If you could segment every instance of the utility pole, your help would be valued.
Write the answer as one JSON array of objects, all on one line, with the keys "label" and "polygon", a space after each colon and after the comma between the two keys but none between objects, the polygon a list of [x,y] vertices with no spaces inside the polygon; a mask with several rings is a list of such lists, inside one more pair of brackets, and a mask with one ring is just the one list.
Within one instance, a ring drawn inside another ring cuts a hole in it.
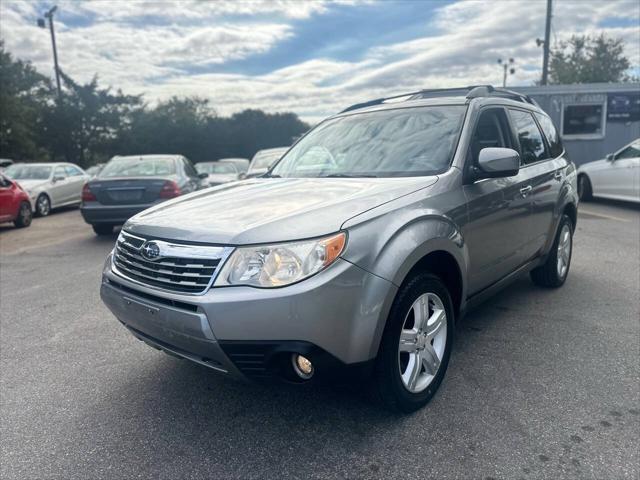
[{"label": "utility pole", "polygon": [[44,18],[38,19],[37,23],[40,28],[46,28],[45,18],[49,20],[49,25],[52,43],[53,51],[55,73],[58,97],[58,100],[61,101],[62,96],[60,78],[60,72],[58,64],[57,50],[56,45],[53,17],[54,14],[57,9],[57,6],[53,6],[50,10],[44,13]]},{"label": "utility pole", "polygon": [[503,61],[500,57],[497,61],[498,65],[499,63],[503,68],[503,87],[506,87],[507,81],[507,75],[509,74],[513,75],[515,73],[515,69],[513,66],[515,62],[513,58],[509,58],[508,61]]},{"label": "utility pole", "polygon": [[545,36],[543,44],[543,68],[542,72],[541,85],[548,85],[548,68],[550,48],[550,32],[551,28],[552,8],[552,0],[547,0],[546,22],[545,29]]}]

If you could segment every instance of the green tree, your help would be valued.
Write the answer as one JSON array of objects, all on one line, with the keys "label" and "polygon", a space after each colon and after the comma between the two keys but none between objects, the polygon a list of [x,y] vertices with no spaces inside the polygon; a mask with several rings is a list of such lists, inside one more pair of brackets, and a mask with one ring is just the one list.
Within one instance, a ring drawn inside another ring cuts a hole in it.
[{"label": "green tree", "polygon": [[0,40],[0,156],[17,160],[41,160],[47,158],[47,153],[40,144],[43,112],[53,104],[53,93],[50,81],[34,69],[30,63],[15,59],[4,48],[4,43]]},{"label": "green tree", "polygon": [[153,108],[148,107],[136,113],[133,118],[131,128],[125,138],[123,137],[117,149],[118,154],[139,154],[158,153],[181,154],[191,158],[200,158],[205,155],[206,134],[205,130],[208,120],[215,117],[215,111],[210,105],[208,100],[197,97],[191,97],[183,98],[173,97],[168,100],[159,103]]},{"label": "green tree", "polygon": [[155,153],[182,154],[195,161],[215,160],[224,157],[251,157],[258,149],[288,145],[309,127],[293,113],[269,114],[259,110],[246,110],[229,117],[218,117],[209,100],[197,97],[178,98],[173,97],[154,106],[145,104],[142,96],[125,95],[122,91],[101,87],[96,76],[88,83],[79,83],[61,71],[63,83],[62,95],[59,100],[49,79],[39,73],[28,63],[12,58],[0,40],[0,154],[5,157],[26,161],[67,160],[85,167],[108,159],[114,155],[151,154]]},{"label": "green tree", "polygon": [[85,84],[80,84],[64,73],[60,73],[65,85],[61,101],[45,111],[43,123],[44,143],[48,148],[52,158],[64,158],[85,167],[97,162],[107,160],[131,126],[134,115],[143,108],[141,96],[124,95],[120,89],[114,93],[110,88],[99,88],[97,76]]},{"label": "green tree", "polygon": [[564,84],[630,81],[626,73],[630,66],[630,62],[624,55],[624,44],[622,39],[607,37],[604,33],[597,36],[572,36],[570,40],[560,43],[560,48],[551,51],[549,70],[550,84]]}]

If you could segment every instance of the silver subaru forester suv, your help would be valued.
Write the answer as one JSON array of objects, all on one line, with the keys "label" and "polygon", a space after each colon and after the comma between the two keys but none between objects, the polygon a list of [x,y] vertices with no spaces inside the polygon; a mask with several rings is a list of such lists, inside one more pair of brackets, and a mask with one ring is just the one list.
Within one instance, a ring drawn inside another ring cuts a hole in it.
[{"label": "silver subaru forester suv", "polygon": [[430,401],[443,380],[451,352],[455,323],[469,309],[526,271],[537,285],[559,288],[568,276],[577,216],[576,172],[549,117],[526,96],[485,86],[448,90],[427,90],[355,105],[317,125],[298,141],[265,176],[215,187],[162,203],[131,218],[124,226],[104,267],[101,294],[103,301],[134,336],[154,347],[236,378],[262,379],[277,378],[300,383],[347,376],[366,380],[382,402],[391,408],[409,413]]}]

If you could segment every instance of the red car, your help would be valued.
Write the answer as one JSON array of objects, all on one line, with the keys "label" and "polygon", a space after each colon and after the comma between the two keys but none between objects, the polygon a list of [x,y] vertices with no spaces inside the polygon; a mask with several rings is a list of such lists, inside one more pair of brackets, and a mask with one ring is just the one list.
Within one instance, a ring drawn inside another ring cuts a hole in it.
[{"label": "red car", "polygon": [[13,222],[17,228],[27,227],[31,224],[32,218],[32,210],[30,200],[28,194],[14,181],[0,173],[0,223],[9,222]]}]

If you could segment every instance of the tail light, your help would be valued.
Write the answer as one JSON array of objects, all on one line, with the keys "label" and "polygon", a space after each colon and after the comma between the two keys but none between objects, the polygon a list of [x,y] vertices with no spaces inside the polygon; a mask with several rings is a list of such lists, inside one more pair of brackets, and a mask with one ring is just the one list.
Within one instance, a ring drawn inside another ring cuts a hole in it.
[{"label": "tail light", "polygon": [[91,191],[88,183],[87,183],[83,185],[82,194],[81,198],[83,202],[96,201],[97,201],[95,194]]},{"label": "tail light", "polygon": [[165,199],[177,197],[177,196],[181,195],[181,190],[177,183],[169,180],[165,182],[160,192],[160,198],[165,198]]}]

